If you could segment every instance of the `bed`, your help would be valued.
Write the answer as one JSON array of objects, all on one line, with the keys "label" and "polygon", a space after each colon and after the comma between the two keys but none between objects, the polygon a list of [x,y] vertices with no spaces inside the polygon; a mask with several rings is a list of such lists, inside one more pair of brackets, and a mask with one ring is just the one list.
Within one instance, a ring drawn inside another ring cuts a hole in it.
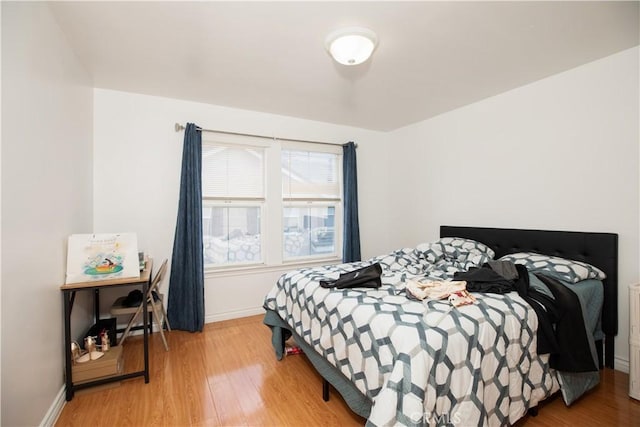
[{"label": "bed", "polygon": [[[548,355],[537,355],[536,350],[537,318],[529,305],[517,296],[481,294],[477,305],[451,310],[446,303],[408,301],[399,284],[424,272],[422,255],[430,252],[416,248],[396,251],[364,262],[295,270],[283,275],[265,299],[265,323],[272,328],[272,339],[277,358],[282,359],[285,339],[292,335],[321,376],[339,392],[353,411],[367,419],[367,425],[497,425],[512,424],[540,402],[562,388],[563,396],[575,380],[587,390],[597,384],[592,371],[586,381],[579,375],[564,376],[550,368]],[[529,251],[584,262],[596,267],[607,277],[599,280],[603,302],[597,332],[593,330],[593,347],[600,366],[613,367],[613,341],[617,331],[617,238],[616,234],[442,226],[440,230],[441,238],[469,239],[484,244],[494,253],[493,258]],[[378,289],[347,289],[339,292],[319,288],[318,281],[365,266],[380,260],[386,267],[382,287]],[[457,268],[462,270],[484,258],[465,259]],[[571,401],[579,397],[579,393],[569,397]]]}]

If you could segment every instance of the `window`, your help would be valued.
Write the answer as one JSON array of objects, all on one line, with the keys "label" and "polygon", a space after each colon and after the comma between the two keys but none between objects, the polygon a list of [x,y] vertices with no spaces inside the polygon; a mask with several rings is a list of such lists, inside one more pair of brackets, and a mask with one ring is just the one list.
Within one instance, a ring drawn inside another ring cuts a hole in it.
[{"label": "window", "polygon": [[293,144],[274,141],[247,142],[247,137],[234,142],[218,142],[203,140],[203,238],[205,267],[210,268],[261,265],[268,266],[299,262],[340,259],[342,247],[342,170],[342,147],[299,143]]},{"label": "window", "polygon": [[336,212],[340,210],[340,197],[341,189],[339,182],[338,154],[332,153],[283,149],[281,157],[282,178],[284,245],[283,260],[287,261],[301,258],[331,255],[338,256],[336,241]]},{"label": "window", "polygon": [[261,263],[263,259],[262,214],[265,199],[264,180],[264,148],[259,147],[224,145],[217,143],[203,143],[202,158],[203,227],[204,264],[214,266],[241,264]]}]

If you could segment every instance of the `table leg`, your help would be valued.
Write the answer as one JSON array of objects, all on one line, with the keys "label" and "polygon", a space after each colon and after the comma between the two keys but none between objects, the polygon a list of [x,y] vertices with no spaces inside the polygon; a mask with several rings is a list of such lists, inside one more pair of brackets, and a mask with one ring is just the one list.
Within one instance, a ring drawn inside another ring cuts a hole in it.
[{"label": "table leg", "polygon": [[96,288],[94,291],[94,311],[95,323],[97,324],[99,320],[100,314],[100,306],[99,289]]},{"label": "table leg", "polygon": [[149,383],[149,354],[148,345],[149,333],[148,326],[149,322],[147,297],[146,297],[148,293],[149,283],[145,282],[143,285],[143,295],[145,296],[143,299],[143,315],[144,345],[143,343],[144,351],[144,373],[145,383]]},{"label": "table leg", "polygon": [[67,401],[71,401],[74,394],[73,390],[72,371],[71,348],[70,316],[71,314],[71,301],[69,292],[62,292],[64,303],[64,330],[65,338],[64,336],[65,370],[66,400]]}]

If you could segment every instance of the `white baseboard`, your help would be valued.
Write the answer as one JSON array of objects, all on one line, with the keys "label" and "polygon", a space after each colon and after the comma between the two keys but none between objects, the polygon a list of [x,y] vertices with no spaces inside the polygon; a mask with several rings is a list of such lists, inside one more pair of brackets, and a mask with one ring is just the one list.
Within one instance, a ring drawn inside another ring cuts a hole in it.
[{"label": "white baseboard", "polygon": [[627,373],[629,373],[630,369],[630,367],[629,360],[626,360],[619,357],[614,357],[614,369],[617,370]]},{"label": "white baseboard", "polygon": [[[252,316],[265,313],[264,307],[258,307],[256,308],[244,309],[240,310],[224,312],[205,316],[205,323],[213,323],[221,321],[234,319]],[[140,330],[130,331],[130,336],[142,335],[144,331]],[[154,323],[153,328],[154,333],[158,331],[157,327]],[[118,325],[119,329],[120,327],[124,328],[127,325]]]},{"label": "white baseboard", "polygon": [[259,307],[257,308],[253,308],[233,311],[221,313],[205,316],[205,323],[212,323],[220,321],[233,319],[252,316],[265,313],[264,307]]},{"label": "white baseboard", "polygon": [[66,403],[66,387],[63,383],[62,388],[61,388],[49,409],[40,424],[40,427],[50,427],[54,426],[57,420],[61,413],[63,408]]}]

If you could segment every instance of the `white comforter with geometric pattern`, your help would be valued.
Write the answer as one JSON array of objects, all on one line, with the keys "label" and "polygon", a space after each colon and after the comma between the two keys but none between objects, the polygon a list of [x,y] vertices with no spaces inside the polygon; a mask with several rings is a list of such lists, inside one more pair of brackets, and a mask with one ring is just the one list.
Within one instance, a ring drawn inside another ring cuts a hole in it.
[{"label": "white comforter with geometric pattern", "polygon": [[[358,389],[372,400],[373,404],[367,426],[418,425],[494,426],[512,424],[540,401],[559,389],[555,373],[548,365],[548,356],[536,355],[537,316],[531,307],[514,292],[506,295],[476,294],[476,304],[453,309],[447,302],[436,301],[422,302],[408,299],[403,291],[406,278],[450,278],[453,272],[484,263],[486,259],[476,253],[461,254],[458,248],[446,248],[434,257],[428,252],[417,248],[397,251],[365,262],[301,269],[283,275],[265,299],[265,308],[275,311],[294,331],[354,383]],[[319,279],[335,279],[342,273],[373,263],[380,262],[383,267],[382,287],[378,289],[326,289],[319,286]]]}]

